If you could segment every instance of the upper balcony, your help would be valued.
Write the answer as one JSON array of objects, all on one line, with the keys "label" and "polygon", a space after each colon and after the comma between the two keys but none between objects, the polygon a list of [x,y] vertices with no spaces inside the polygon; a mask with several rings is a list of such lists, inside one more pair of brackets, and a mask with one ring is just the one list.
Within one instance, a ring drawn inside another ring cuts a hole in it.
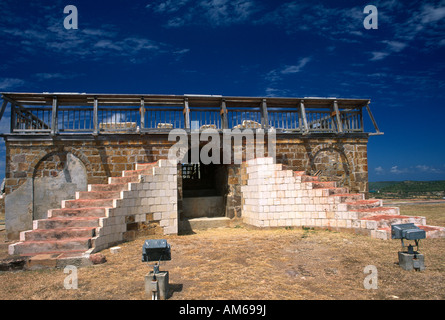
[{"label": "upper balcony", "polygon": [[57,93],[2,93],[3,102],[0,111],[0,120],[9,106],[10,108],[10,135],[60,135],[87,134],[91,135],[165,133],[172,129],[182,129],[189,130],[211,128],[218,130],[229,129],[275,129],[277,133],[316,134],[325,133],[341,135],[359,133],[364,133],[363,111],[365,107],[376,131],[370,134],[382,134],[379,130],[369,107],[370,99],[345,99],[308,97],[302,98],[252,97],[229,97],[209,95],[155,95],[109,94]]}]

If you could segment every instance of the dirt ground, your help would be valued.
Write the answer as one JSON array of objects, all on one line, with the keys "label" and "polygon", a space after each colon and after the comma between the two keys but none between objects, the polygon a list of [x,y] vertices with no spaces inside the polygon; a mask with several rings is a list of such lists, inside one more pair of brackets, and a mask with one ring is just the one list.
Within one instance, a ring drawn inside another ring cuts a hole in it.
[{"label": "dirt ground", "polygon": [[[172,246],[172,260],[161,264],[161,270],[168,270],[170,274],[170,300],[196,299],[215,300],[219,299],[262,300],[304,300],[308,299],[323,300],[363,300],[372,299],[385,300],[416,299],[445,300],[445,239],[425,239],[421,244],[420,250],[425,256],[426,270],[421,272],[403,270],[397,264],[397,253],[400,249],[400,241],[372,239],[365,236],[322,230],[296,228],[261,230],[238,226],[233,228],[215,229],[177,236],[163,236]],[[101,252],[108,258],[106,263],[78,269],[78,289],[68,290],[64,288],[64,280],[67,275],[60,269],[28,271],[0,272],[0,299],[40,299],[44,300],[61,299],[96,299],[131,300],[152,299],[145,296],[144,277],[151,269],[147,264],[140,262],[143,240],[160,236],[140,236],[134,241],[121,244],[121,252],[113,255],[108,249]],[[401,214],[426,216],[429,225],[445,225],[445,204],[401,205]],[[375,266],[377,271],[377,289],[365,289],[364,285],[369,274],[363,271],[370,265]],[[7,257],[7,242],[0,245],[0,259]]]}]

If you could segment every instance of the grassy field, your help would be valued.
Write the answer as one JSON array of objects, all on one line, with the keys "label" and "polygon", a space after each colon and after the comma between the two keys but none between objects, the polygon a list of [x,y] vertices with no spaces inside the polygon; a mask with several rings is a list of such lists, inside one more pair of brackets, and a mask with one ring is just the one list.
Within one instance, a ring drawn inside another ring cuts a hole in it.
[{"label": "grassy field", "polygon": [[[161,269],[170,271],[170,300],[197,299],[244,299],[277,300],[311,299],[322,300],[337,299],[348,300],[381,299],[422,299],[445,300],[445,239],[425,239],[420,248],[425,257],[426,270],[422,272],[406,271],[397,266],[397,252],[400,248],[400,242],[395,240],[380,240],[358,235],[321,230],[285,229],[261,230],[237,227],[202,231],[190,235],[164,236],[172,246],[172,260],[161,265]],[[107,263],[78,269],[78,290],[66,290],[63,285],[66,275],[62,269],[8,272],[0,272],[0,299],[146,299],[144,288],[144,277],[150,270],[149,266],[141,262],[141,250],[144,240],[154,236],[141,236],[134,241],[121,244],[121,253],[111,254],[108,249],[101,252],[107,256]],[[405,205],[400,207],[402,214],[426,216],[429,225],[445,225],[445,204]],[[367,275],[363,271],[368,264],[377,267],[377,289],[364,289],[364,281]],[[1,258],[6,257],[7,242],[1,245]]]}]

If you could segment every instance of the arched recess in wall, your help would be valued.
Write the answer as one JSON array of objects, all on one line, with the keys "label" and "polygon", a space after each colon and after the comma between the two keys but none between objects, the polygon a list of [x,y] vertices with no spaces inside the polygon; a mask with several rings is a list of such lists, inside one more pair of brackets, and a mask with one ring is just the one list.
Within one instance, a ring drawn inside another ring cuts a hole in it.
[{"label": "arched recess in wall", "polygon": [[336,148],[332,147],[328,147],[320,149],[316,152],[311,160],[311,175],[317,175],[320,181],[335,181],[338,187],[346,187],[350,186],[350,174],[349,163],[345,154],[340,150]]},{"label": "arched recess in wall", "polygon": [[62,200],[74,199],[76,191],[87,191],[87,170],[83,162],[71,152],[63,151],[55,151],[46,155],[38,161],[34,168],[33,175],[33,220],[47,218],[47,213],[48,209],[60,208]]}]

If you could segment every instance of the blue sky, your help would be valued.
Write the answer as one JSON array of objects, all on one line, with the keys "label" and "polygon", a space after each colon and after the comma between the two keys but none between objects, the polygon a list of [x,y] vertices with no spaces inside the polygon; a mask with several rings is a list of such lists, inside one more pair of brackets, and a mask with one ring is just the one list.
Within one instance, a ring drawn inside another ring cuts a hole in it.
[{"label": "blue sky", "polygon": [[[2,0],[0,4],[0,91],[175,94],[210,94],[250,96],[369,98],[374,115],[384,136],[370,136],[368,151],[370,181],[393,180],[445,180],[445,105],[445,1],[403,1],[399,0],[365,1],[324,1],[204,0],[118,1],[39,1],[29,2]],[[78,11],[78,29],[66,30],[63,24],[65,17],[63,10],[66,5],[75,5]],[[363,21],[367,15],[363,11],[366,5],[374,5],[378,10],[378,29],[365,29]],[[0,124],[1,132],[9,131],[9,114],[6,113]],[[0,152],[0,177],[4,176],[4,146],[3,142]],[[366,115],[367,130],[373,130]]]}]

